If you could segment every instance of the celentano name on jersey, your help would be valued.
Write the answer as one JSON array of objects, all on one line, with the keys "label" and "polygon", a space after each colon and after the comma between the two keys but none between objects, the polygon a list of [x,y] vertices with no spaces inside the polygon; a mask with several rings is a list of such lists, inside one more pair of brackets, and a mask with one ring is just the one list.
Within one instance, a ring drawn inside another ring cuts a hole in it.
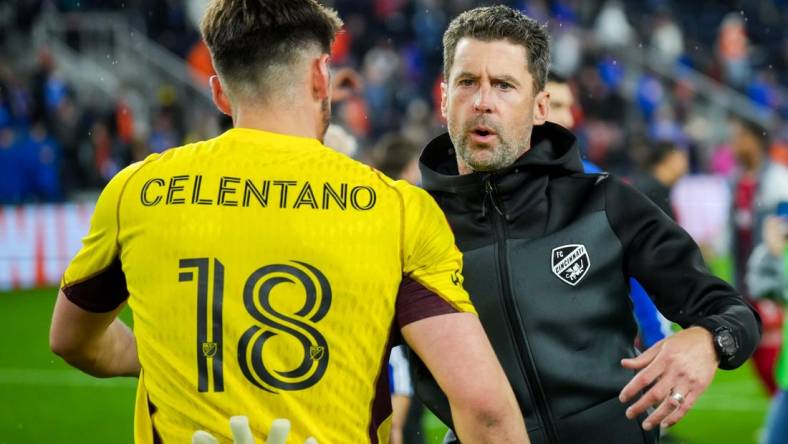
[{"label": "celentano name on jersey", "polygon": [[269,207],[298,209],[305,208],[326,210],[330,209],[367,211],[374,207],[377,199],[376,192],[372,187],[364,185],[354,185],[338,182],[311,183],[307,181],[245,178],[232,176],[221,176],[206,178],[202,175],[181,174],[168,177],[156,177],[148,179],[140,188],[139,199],[143,206],[174,205],[207,205],[268,208]]}]

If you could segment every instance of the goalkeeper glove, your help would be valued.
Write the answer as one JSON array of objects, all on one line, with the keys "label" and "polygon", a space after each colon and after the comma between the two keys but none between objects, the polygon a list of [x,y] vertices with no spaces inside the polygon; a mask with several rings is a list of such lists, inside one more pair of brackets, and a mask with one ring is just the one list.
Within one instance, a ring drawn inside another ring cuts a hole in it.
[{"label": "goalkeeper glove", "polygon": [[[234,439],[233,444],[254,444],[254,440],[247,416],[234,416],[230,418],[230,427]],[[286,444],[286,440],[291,427],[289,420],[285,419],[275,419],[272,423],[266,444]],[[192,439],[192,444],[219,444],[218,440],[209,433],[201,430],[194,432]],[[309,437],[304,444],[319,444],[315,438]]]}]

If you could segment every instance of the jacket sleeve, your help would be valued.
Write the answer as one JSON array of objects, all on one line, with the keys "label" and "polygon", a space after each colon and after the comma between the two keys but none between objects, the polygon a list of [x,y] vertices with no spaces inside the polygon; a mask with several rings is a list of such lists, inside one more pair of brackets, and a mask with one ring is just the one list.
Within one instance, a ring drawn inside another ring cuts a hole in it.
[{"label": "jacket sleeve", "polygon": [[683,328],[701,326],[713,332],[726,328],[732,332],[738,346],[738,352],[729,358],[722,357],[719,367],[723,369],[733,369],[744,363],[754,351],[760,339],[761,324],[758,315],[735,289],[709,271],[697,245],[690,236],[643,195],[631,187],[614,178],[608,178],[605,185],[606,211],[612,228],[622,243],[624,258],[624,272],[627,276],[636,278],[648,292],[661,312],[669,319],[677,323]]}]

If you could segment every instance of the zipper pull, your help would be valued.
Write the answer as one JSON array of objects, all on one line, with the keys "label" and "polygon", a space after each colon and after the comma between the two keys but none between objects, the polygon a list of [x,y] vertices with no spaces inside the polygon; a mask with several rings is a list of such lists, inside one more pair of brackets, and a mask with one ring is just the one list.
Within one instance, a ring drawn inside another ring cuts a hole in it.
[{"label": "zipper pull", "polygon": [[492,194],[492,189],[491,185],[489,181],[489,176],[485,179],[484,184],[485,191],[484,196],[482,203],[482,210],[481,217],[486,219],[487,213],[487,201],[491,198]]},{"label": "zipper pull", "polygon": [[485,180],[485,198],[483,204],[483,215],[487,214],[486,213],[486,202],[488,198],[491,202],[493,207],[499,215],[504,216],[503,211],[499,208],[495,194],[496,190],[493,181],[493,176],[489,175]]}]

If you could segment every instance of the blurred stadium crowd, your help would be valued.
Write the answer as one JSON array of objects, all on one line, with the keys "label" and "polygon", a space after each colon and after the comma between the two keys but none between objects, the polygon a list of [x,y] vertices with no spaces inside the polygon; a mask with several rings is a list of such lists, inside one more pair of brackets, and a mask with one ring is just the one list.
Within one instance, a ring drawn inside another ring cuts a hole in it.
[{"label": "blurred stadium crowd", "polygon": [[[578,101],[573,111],[581,147],[588,159],[608,171],[629,176],[640,166],[656,142],[670,141],[689,151],[692,171],[729,175],[735,168],[727,122],[731,111],[758,124],[768,135],[774,157],[785,161],[788,141],[788,91],[788,30],[784,25],[788,11],[785,0],[753,2],[721,1],[684,2],[665,0],[633,1],[521,0],[502,2],[522,9],[549,27],[553,40],[553,72],[569,78]],[[124,166],[153,152],[218,133],[229,123],[208,109],[196,118],[183,96],[188,94],[163,81],[156,86],[156,94],[138,102],[124,85],[114,94],[86,93],[75,85],[80,79],[64,76],[59,69],[61,61],[46,45],[26,37],[47,13],[66,24],[65,43],[79,54],[86,12],[118,13],[133,18],[148,38],[179,58],[190,71],[195,84],[206,89],[211,64],[189,10],[205,2],[137,0],[20,0],[0,6],[0,170],[0,204],[61,201],[81,190],[97,189]],[[337,0],[326,2],[338,9],[347,26],[333,49],[333,65],[353,68],[361,75],[363,86],[335,105],[335,121],[358,140],[358,157],[375,163],[374,147],[395,132],[420,146],[443,128],[437,108],[442,61],[441,36],[449,20],[461,11],[486,2],[467,0]],[[729,98],[728,104],[720,104],[720,97]],[[120,61],[110,68],[122,69]]]}]

